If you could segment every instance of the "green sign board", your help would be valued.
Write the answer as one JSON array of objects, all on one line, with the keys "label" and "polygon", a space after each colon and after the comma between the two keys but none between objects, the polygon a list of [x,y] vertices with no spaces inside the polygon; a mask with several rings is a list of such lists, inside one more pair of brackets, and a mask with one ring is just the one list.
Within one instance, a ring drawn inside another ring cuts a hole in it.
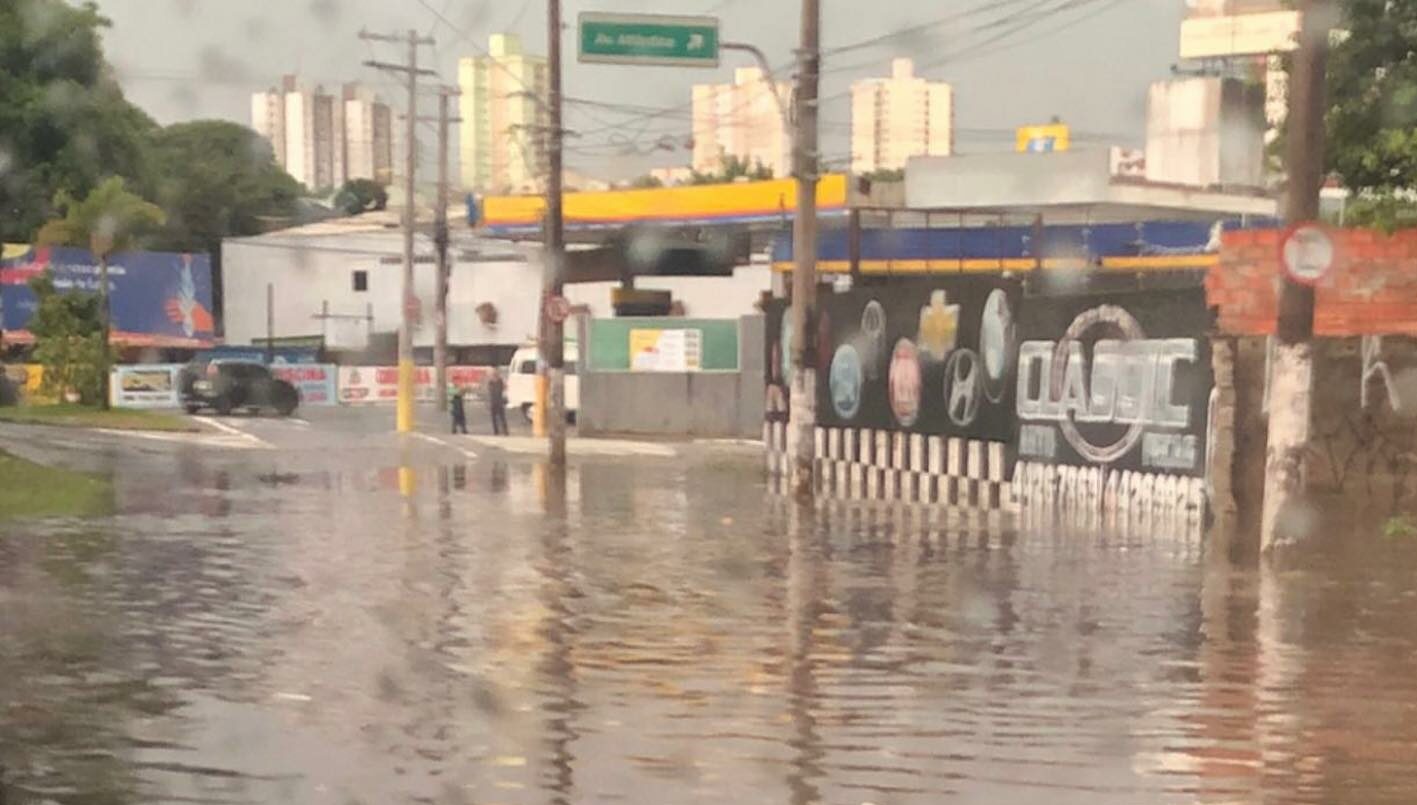
[{"label": "green sign board", "polygon": [[719,62],[719,35],[717,18],[696,16],[674,16],[647,14],[616,14],[584,12],[579,15],[580,37],[579,57],[582,62],[622,64],[716,67]]},{"label": "green sign board", "polygon": [[[735,319],[694,319],[670,317],[635,317],[631,318],[594,319],[589,322],[589,370],[595,372],[656,371],[705,372],[739,371],[739,322]],[[692,333],[693,338],[676,340],[690,342],[697,357],[687,366],[676,368],[668,366],[666,360],[645,362],[643,353],[654,346],[653,331],[668,331],[678,334]]]}]

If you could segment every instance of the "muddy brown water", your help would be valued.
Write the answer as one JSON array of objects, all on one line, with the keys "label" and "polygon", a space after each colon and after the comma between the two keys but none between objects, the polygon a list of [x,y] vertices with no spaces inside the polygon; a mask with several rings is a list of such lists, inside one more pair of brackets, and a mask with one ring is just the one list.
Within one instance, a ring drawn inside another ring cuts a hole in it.
[{"label": "muddy brown water", "polygon": [[118,477],[118,515],[102,521],[8,522],[0,540],[0,802],[13,803],[680,803],[1408,803],[1417,801],[1417,549],[1395,540],[1275,566],[1228,567],[1187,537],[1016,533],[895,517],[798,514],[770,500],[751,457],[576,464],[561,496],[535,464],[487,460],[400,468],[371,462],[185,458]]}]

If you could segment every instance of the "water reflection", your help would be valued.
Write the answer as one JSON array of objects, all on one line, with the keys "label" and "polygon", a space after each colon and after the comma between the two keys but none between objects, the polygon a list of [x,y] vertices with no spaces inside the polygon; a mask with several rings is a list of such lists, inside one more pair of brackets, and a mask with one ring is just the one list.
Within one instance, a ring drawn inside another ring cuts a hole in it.
[{"label": "water reflection", "polygon": [[995,520],[906,509],[796,508],[768,500],[751,460],[577,464],[561,477],[531,463],[486,461],[345,469],[282,459],[211,466],[190,456],[166,475],[148,472],[120,487],[118,516],[100,523],[17,523],[0,538],[0,767],[7,802],[648,802],[1118,802],[1409,802],[1417,799],[1417,628],[1417,557],[1409,546],[1378,542],[1286,566],[1235,567],[1191,539],[1035,526],[1016,534]]}]

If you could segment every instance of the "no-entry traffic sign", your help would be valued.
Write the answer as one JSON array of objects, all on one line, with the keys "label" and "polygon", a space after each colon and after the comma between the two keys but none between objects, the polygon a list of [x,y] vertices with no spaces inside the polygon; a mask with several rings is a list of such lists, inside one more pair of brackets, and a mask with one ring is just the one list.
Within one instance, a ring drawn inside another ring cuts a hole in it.
[{"label": "no-entry traffic sign", "polygon": [[572,311],[572,307],[568,299],[562,296],[554,296],[547,299],[546,310],[548,318],[554,323],[560,324],[566,321],[569,317]]},{"label": "no-entry traffic sign", "polygon": [[1314,285],[1321,281],[1331,270],[1335,260],[1335,247],[1332,239],[1322,226],[1311,223],[1295,225],[1285,235],[1281,242],[1281,261],[1287,274],[1293,281],[1307,285]]}]

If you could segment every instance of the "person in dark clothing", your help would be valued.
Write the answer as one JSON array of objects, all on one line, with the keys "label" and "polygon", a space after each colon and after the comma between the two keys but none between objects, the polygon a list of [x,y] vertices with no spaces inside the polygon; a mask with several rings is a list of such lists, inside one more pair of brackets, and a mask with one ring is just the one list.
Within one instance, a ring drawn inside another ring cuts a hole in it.
[{"label": "person in dark clothing", "polygon": [[509,435],[506,414],[506,406],[505,383],[499,371],[494,368],[487,382],[487,396],[490,409],[494,435]]},{"label": "person in dark clothing", "polygon": [[468,434],[465,405],[465,391],[460,387],[455,387],[451,399],[452,433],[456,434],[461,433]]}]

